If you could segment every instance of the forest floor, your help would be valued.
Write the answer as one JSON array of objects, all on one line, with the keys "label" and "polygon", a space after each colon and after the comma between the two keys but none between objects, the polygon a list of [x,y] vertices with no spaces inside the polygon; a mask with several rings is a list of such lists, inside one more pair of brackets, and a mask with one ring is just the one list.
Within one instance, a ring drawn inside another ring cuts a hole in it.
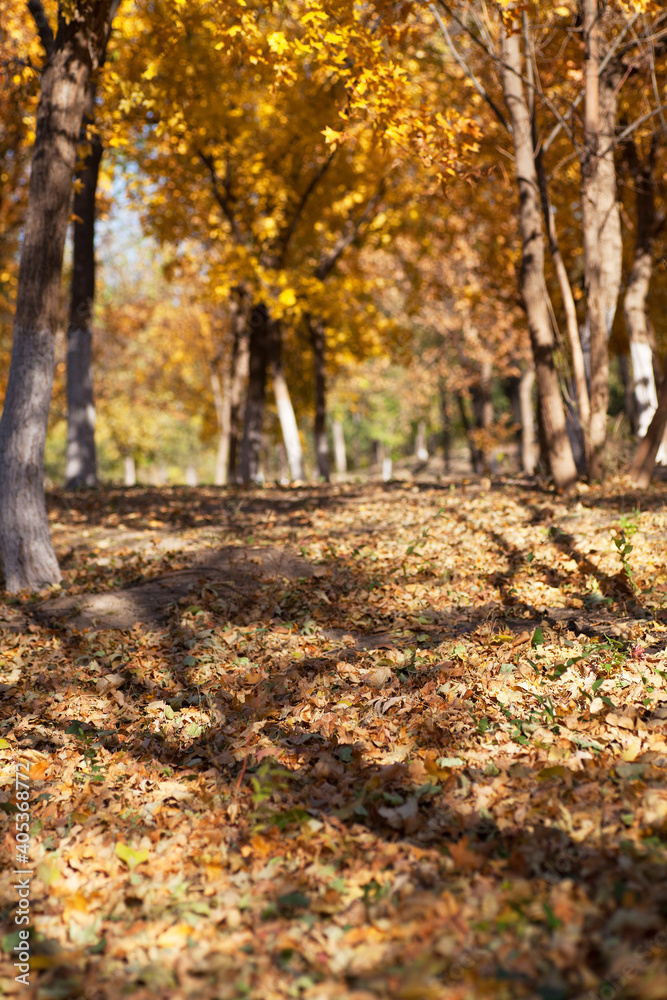
[{"label": "forest floor", "polygon": [[[7,921],[0,967],[0,995],[25,995],[14,964],[20,951],[16,870],[29,870],[30,996],[56,1000],[142,998],[360,1000],[667,998],[667,485],[637,494],[620,479],[564,499],[531,483],[472,480],[453,483],[401,483],[252,489],[118,489],[49,495],[49,517],[64,576],[62,589],[0,603],[0,803],[4,825],[0,904]],[[31,837],[26,857],[16,850],[16,764],[22,812],[27,785]]]}]

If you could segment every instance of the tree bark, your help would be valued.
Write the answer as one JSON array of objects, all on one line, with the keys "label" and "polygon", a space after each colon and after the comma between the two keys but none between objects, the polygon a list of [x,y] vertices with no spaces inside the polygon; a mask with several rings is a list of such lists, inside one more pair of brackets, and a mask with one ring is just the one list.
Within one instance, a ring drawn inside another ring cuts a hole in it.
[{"label": "tree bark", "polygon": [[626,146],[626,158],[635,191],[636,242],[632,269],[629,277],[623,304],[625,321],[629,340],[633,374],[633,389],[636,432],[640,438],[644,438],[657,407],[657,396],[653,362],[654,350],[654,338],[648,322],[647,301],[653,268],[653,249],[657,228],[655,205],[655,189],[654,176],[656,143],[654,138],[648,157],[640,163],[635,143],[631,139]]},{"label": "tree bark", "polygon": [[247,316],[239,309],[232,353],[232,372],[230,396],[230,422],[229,439],[228,480],[233,483],[237,478],[238,453],[238,443],[242,424],[241,415],[243,401],[249,374],[250,340],[250,335]]},{"label": "tree bark", "polygon": [[418,462],[427,462],[429,458],[426,435],[426,422],[421,419],[418,423],[415,439],[415,444],[414,448],[415,456]]},{"label": "tree bark", "polygon": [[539,448],[536,436],[532,394],[535,381],[535,371],[531,368],[527,368],[520,377],[519,384],[519,402],[521,426],[521,463],[523,472],[531,476],[535,474],[539,460]]},{"label": "tree bark", "polygon": [[268,319],[268,335],[269,353],[274,394],[281,429],[286,451],[291,481],[300,481],[304,479],[302,450],[298,428],[289,390],[285,376],[282,358],[282,331],[279,323]]},{"label": "tree bark", "polygon": [[332,426],[335,466],[337,474],[344,475],[347,473],[347,460],[343,424],[341,420],[334,420]]},{"label": "tree bark", "polygon": [[590,403],[584,358],[574,297],[570,282],[560,249],[554,214],[551,207],[541,151],[536,154],[536,166],[540,188],[542,206],[551,258],[558,283],[564,310],[567,334],[570,351],[578,409],[578,417],[585,442],[589,439],[590,428]]},{"label": "tree bark", "polygon": [[638,488],[645,489],[649,486],[652,476],[657,456],[667,424],[667,368],[663,377],[657,409],[642,441],[630,469],[630,475]]},{"label": "tree bark", "polygon": [[[71,286],[70,318],[67,341],[67,415],[66,488],[97,485],[97,469],[95,439],[95,414],[92,371],[93,312],[95,291],[95,218],[96,193],[102,152],[102,143],[99,134],[94,134],[89,138],[90,148],[79,176],[81,187],[75,192],[73,202],[73,268]],[[88,89],[87,103],[82,132],[82,139],[87,126],[93,122],[95,90],[91,82]]]},{"label": "tree bark", "polygon": [[600,77],[600,14],[597,0],[582,0],[582,22],[585,48],[584,63],[585,94],[584,125],[584,146],[581,166],[582,218],[584,254],[584,272],[587,302],[587,321],[590,339],[590,397],[591,413],[588,455],[590,477],[599,479],[603,477],[609,393],[609,362],[608,339],[613,321],[620,287],[622,249],[619,212],[617,202],[614,157],[614,137],[617,111],[616,74],[609,71]]},{"label": "tree bark", "polygon": [[324,324],[320,321],[308,316],[306,320],[313,350],[315,382],[315,417],[314,428],[315,450],[319,475],[326,482],[330,482],[330,460],[328,443],[326,431],[326,334]]},{"label": "tree bark", "polygon": [[230,441],[231,431],[231,381],[229,369],[226,365],[221,375],[219,369],[220,359],[214,359],[211,368],[211,383],[218,427],[218,446],[216,455],[215,476],[214,482],[216,486],[227,485],[229,472]]},{"label": "tree bark", "polygon": [[441,435],[443,454],[443,466],[446,473],[450,472],[451,462],[451,422],[449,399],[444,379],[440,379],[439,384],[440,409],[441,413],[442,427]]},{"label": "tree bark", "polygon": [[124,485],[129,487],[136,486],[136,465],[134,455],[126,455],[124,459]]},{"label": "tree bark", "polygon": [[259,464],[262,439],[268,358],[268,330],[269,320],[266,308],[262,303],[251,308],[249,319],[249,371],[240,466],[240,478],[243,483],[257,482],[259,476]]},{"label": "tree bark", "polygon": [[466,408],[465,400],[463,394],[458,390],[456,396],[461,420],[468,444],[469,448],[471,468],[474,473],[481,473],[483,464],[483,457],[475,442],[469,417]]},{"label": "tree bark", "polygon": [[487,357],[481,361],[479,381],[471,388],[472,401],[476,427],[481,432],[477,448],[480,458],[481,472],[488,475],[491,471],[492,459],[489,449],[490,436],[494,418],[492,394],[491,376],[492,372],[491,363]]},{"label": "tree bark", "polygon": [[631,359],[628,354],[619,354],[618,360],[620,373],[623,384],[624,396],[624,411],[629,423],[632,433],[636,435],[638,426],[636,416],[636,412],[634,395],[633,372]]},{"label": "tree bark", "polygon": [[75,161],[90,76],[98,62],[107,37],[111,4],[110,0],[77,0],[67,23],[59,6],[59,23],[53,50],[42,77],[18,286],[11,365],[0,430],[0,545],[7,591],[33,589],[60,581],[60,573],[51,540],[44,494],[44,450],[55,363],[55,333],[57,322],[63,253],[68,223]]},{"label": "tree bark", "polygon": [[566,430],[565,414],[554,363],[554,340],[547,304],[547,291],[544,276],[544,237],[542,228],[538,181],[535,164],[531,122],[521,77],[523,67],[518,33],[507,34],[503,31],[502,39],[503,59],[502,81],[505,100],[511,118],[515,153],[515,167],[519,191],[522,246],[521,291],[526,310],[537,379],[540,417],[546,448],[546,457],[556,486],[560,489],[568,488],[576,481],[577,473]]}]

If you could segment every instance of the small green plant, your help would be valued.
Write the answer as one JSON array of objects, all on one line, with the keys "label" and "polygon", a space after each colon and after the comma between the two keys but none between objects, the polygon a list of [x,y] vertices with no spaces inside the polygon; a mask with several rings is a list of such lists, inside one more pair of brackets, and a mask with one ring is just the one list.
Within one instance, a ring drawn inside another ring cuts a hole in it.
[{"label": "small green plant", "polygon": [[630,555],[634,548],[630,541],[639,529],[638,520],[641,512],[636,507],[631,513],[622,515],[619,520],[618,526],[612,540],[621,562],[622,573],[632,592],[637,595],[638,589],[629,560]]},{"label": "small green plant", "polygon": [[262,821],[267,818],[266,805],[275,793],[282,793],[288,788],[286,779],[292,778],[292,772],[284,768],[272,757],[267,757],[262,762],[257,770],[249,779],[253,790],[252,795],[253,809],[258,820]]},{"label": "small green plant", "polygon": [[67,734],[75,736],[78,740],[87,770],[75,772],[75,778],[80,781],[90,781],[94,783],[104,783],[106,769],[100,765],[98,757],[98,748],[94,745],[99,735],[96,731],[86,732],[80,722],[74,721],[66,730]]},{"label": "small green plant", "polygon": [[633,574],[633,571],[629,561],[629,557],[635,547],[629,541],[631,535],[620,526],[612,540],[617,550],[621,562],[622,572],[631,590],[636,594],[638,590]]}]

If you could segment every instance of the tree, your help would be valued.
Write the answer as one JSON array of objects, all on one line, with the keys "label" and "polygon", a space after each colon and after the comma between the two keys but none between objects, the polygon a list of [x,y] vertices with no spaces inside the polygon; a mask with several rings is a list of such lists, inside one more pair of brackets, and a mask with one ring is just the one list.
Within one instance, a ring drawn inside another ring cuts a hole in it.
[{"label": "tree", "polygon": [[[82,162],[75,187],[73,202],[73,264],[71,284],[70,315],[67,339],[67,423],[66,484],[69,489],[83,485],[90,486],[97,484],[97,465],[95,441],[95,414],[92,366],[92,338],[96,272],[95,249],[96,196],[103,149],[102,139],[95,123],[96,88],[92,78],[89,83],[81,137],[83,148]],[[109,22],[110,27],[120,4],[120,0],[112,0]],[[100,58],[100,66],[104,62],[108,40],[108,35]]]},{"label": "tree", "polygon": [[519,192],[520,216],[523,255],[521,271],[521,285],[533,350],[539,399],[541,424],[550,470],[558,488],[567,488],[576,481],[577,472],[566,431],[565,416],[554,361],[554,339],[548,311],[544,271],[544,241],[539,200],[539,187],[535,162],[532,125],[522,81],[523,68],[521,59],[520,36],[517,30],[509,32],[502,27],[502,77],[505,99],[512,122],[516,175]]},{"label": "tree", "polygon": [[609,362],[608,339],[613,321],[620,285],[622,258],[620,219],[617,202],[614,157],[614,141],[617,112],[617,93],[620,80],[613,62],[605,73],[600,72],[601,16],[598,0],[582,0],[581,7],[584,48],[584,78],[585,82],[584,139],[581,157],[582,192],[582,226],[584,246],[584,264],[588,333],[590,341],[590,402],[591,410],[588,449],[589,474],[594,478],[602,478],[604,451],[607,433],[607,412],[609,396]]},{"label": "tree", "polygon": [[[99,63],[109,29],[112,0],[75,0],[74,4],[58,3],[58,23],[51,54],[42,76],[26,218],[19,274],[11,365],[0,429],[0,543],[6,587],[10,592],[57,583],[61,576],[50,537],[43,483],[44,448],[55,363],[55,335],[63,255],[77,151],[89,81]],[[41,5],[33,1],[32,7],[39,10]]]},{"label": "tree", "polygon": [[[127,39],[127,71],[115,81],[113,104],[131,112],[132,129],[126,152],[142,164],[145,179],[140,194],[147,229],[183,263],[205,250],[210,300],[222,304],[239,295],[248,300],[243,312],[253,324],[249,338],[249,394],[245,411],[242,476],[257,476],[265,391],[272,384],[293,478],[302,478],[301,449],[292,402],[294,358],[291,352],[308,313],[325,331],[368,321],[364,299],[373,276],[360,280],[341,268],[375,227],[392,225],[381,183],[391,170],[391,149],[384,148],[368,124],[346,122],[352,141],[345,143],[339,126],[348,98],[339,74],[312,57],[302,40],[299,4],[288,4],[280,14],[267,10],[242,32],[237,21],[243,11],[208,3],[188,8],[164,3],[157,19],[152,5],[145,8],[143,22]],[[211,101],[207,95],[221,77],[228,81],[224,94]],[[138,51],[148,60],[148,70],[138,63]]]}]

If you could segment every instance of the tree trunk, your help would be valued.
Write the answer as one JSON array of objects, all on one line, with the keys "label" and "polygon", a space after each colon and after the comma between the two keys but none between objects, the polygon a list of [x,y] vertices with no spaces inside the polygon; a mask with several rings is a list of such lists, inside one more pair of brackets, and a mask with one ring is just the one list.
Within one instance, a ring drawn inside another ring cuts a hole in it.
[{"label": "tree trunk", "polygon": [[251,308],[249,319],[249,371],[240,466],[240,478],[243,483],[257,482],[259,476],[259,463],[262,440],[268,357],[268,329],[269,321],[266,308],[262,303]]},{"label": "tree trunk", "polygon": [[53,51],[42,78],[18,287],[11,365],[0,430],[0,543],[7,591],[33,589],[60,581],[60,573],[51,540],[44,494],[44,449],[55,362],[55,342],[63,253],[69,217],[73,175],[90,74],[99,59],[107,35],[111,0],[79,1],[75,5],[68,24],[61,15]]},{"label": "tree trunk", "polygon": [[334,420],[332,426],[335,466],[338,474],[343,475],[347,473],[347,463],[346,450],[343,426],[341,420]]},{"label": "tree trunk", "polygon": [[652,476],[657,456],[667,425],[667,368],[663,377],[658,405],[646,434],[640,445],[636,456],[630,468],[630,475],[638,488],[645,489],[649,486]]},{"label": "tree trunk", "polygon": [[465,434],[469,445],[471,468],[475,474],[482,472],[483,457],[475,442],[470,420],[466,408],[465,400],[461,391],[457,391],[456,395],[460,415]]},{"label": "tree trunk", "polygon": [[418,462],[427,462],[429,458],[426,435],[426,424],[424,420],[420,420],[418,423],[415,439],[415,445],[414,449],[416,458]]},{"label": "tree trunk", "polygon": [[324,324],[319,320],[314,320],[309,315],[306,320],[313,350],[315,381],[315,417],[314,428],[315,450],[319,475],[326,482],[330,482],[330,460],[328,443],[326,431],[326,334]]},{"label": "tree trunk", "polygon": [[581,426],[584,438],[587,438],[590,420],[590,406],[583,354],[579,331],[575,301],[568,275],[560,250],[554,214],[552,209],[544,166],[542,148],[538,141],[535,112],[534,89],[534,52],[530,52],[531,39],[527,12],[523,10],[522,14],[527,67],[527,76],[530,87],[528,96],[535,164],[540,193],[540,197],[549,249],[561,296],[564,311],[576,392],[578,412],[575,417]]},{"label": "tree trunk", "polygon": [[653,268],[653,247],[657,227],[655,208],[654,176],[656,144],[654,138],[648,157],[640,163],[635,143],[631,139],[626,146],[626,157],[635,192],[635,213],[637,229],[633,265],[629,278],[623,304],[625,321],[629,340],[633,374],[633,389],[636,432],[640,438],[644,437],[657,407],[657,396],[653,364],[654,342],[647,315],[647,301]]},{"label": "tree trunk", "polygon": [[214,359],[211,368],[211,383],[218,427],[218,444],[215,469],[215,486],[222,486],[228,483],[230,448],[231,426],[231,382],[229,370],[225,365],[221,378],[219,369],[220,359]]},{"label": "tree trunk", "polygon": [[289,390],[286,380],[282,360],[282,331],[279,323],[269,320],[269,350],[274,396],[286,451],[291,481],[300,481],[304,480],[302,450],[298,428]]},{"label": "tree trunk", "polygon": [[127,455],[124,459],[124,485],[129,487],[136,486],[136,463],[133,455]]},{"label": "tree trunk", "polygon": [[539,181],[543,214],[545,221],[550,254],[556,275],[563,305],[572,366],[578,411],[578,418],[585,442],[588,438],[590,429],[590,404],[584,357],[581,341],[574,297],[569,278],[560,250],[554,215],[551,206],[541,152],[536,154],[536,167]]},{"label": "tree trunk", "polygon": [[481,364],[480,376],[478,382],[473,386],[471,391],[476,427],[481,432],[477,448],[480,458],[481,472],[488,475],[491,471],[492,459],[489,450],[490,436],[494,418],[492,395],[491,374],[492,374],[491,363],[489,359],[484,359]]},{"label": "tree trunk", "polygon": [[230,413],[228,475],[228,480],[233,483],[237,477],[238,442],[242,423],[241,418],[241,410],[249,374],[250,338],[248,319],[240,305],[236,317],[236,322],[232,355],[232,371],[230,397]]},{"label": "tree trunk", "polygon": [[618,359],[620,373],[623,385],[624,395],[624,411],[629,423],[632,433],[636,435],[638,425],[636,415],[636,411],[634,394],[633,373],[632,364],[630,356],[626,354],[619,354]]},{"label": "tree trunk", "polygon": [[442,424],[442,438],[443,460],[444,472],[449,473],[451,465],[451,423],[449,399],[444,382],[441,378],[440,383],[440,405]]},{"label": "tree trunk", "polygon": [[616,76],[600,75],[599,20],[598,0],[582,0],[582,20],[585,50],[584,65],[585,92],[584,129],[584,147],[581,167],[582,213],[585,282],[587,299],[587,321],[590,339],[590,400],[591,410],[589,452],[589,473],[592,478],[602,478],[604,470],[604,451],[606,443],[609,390],[609,362],[608,339],[613,321],[620,287],[622,249],[619,212],[617,204],[614,156],[614,135],[617,109]]},{"label": "tree trunk", "polygon": [[557,488],[568,488],[576,481],[577,473],[566,431],[565,414],[554,363],[554,340],[547,304],[547,292],[544,276],[544,238],[542,230],[538,183],[535,164],[530,114],[526,101],[521,76],[523,68],[518,33],[508,35],[502,31],[503,65],[502,77],[505,99],[512,123],[516,174],[519,191],[522,245],[521,291],[525,305],[535,365],[541,422],[546,448],[546,457]]},{"label": "tree trunk", "polygon": [[536,436],[532,394],[535,381],[535,371],[531,368],[527,368],[522,374],[519,381],[519,402],[521,426],[521,463],[523,471],[528,475],[534,475],[539,461],[539,448]]},{"label": "tree trunk", "polygon": [[[81,186],[73,195],[73,268],[71,286],[70,320],[67,341],[67,417],[66,488],[97,485],[97,471],[95,437],[95,412],[93,392],[92,362],[93,311],[95,291],[95,217],[96,193],[102,153],[102,143],[99,134],[93,134],[88,141],[90,145],[79,179]],[[82,135],[93,120],[95,95],[94,85],[90,84],[88,89],[87,104]]]}]

